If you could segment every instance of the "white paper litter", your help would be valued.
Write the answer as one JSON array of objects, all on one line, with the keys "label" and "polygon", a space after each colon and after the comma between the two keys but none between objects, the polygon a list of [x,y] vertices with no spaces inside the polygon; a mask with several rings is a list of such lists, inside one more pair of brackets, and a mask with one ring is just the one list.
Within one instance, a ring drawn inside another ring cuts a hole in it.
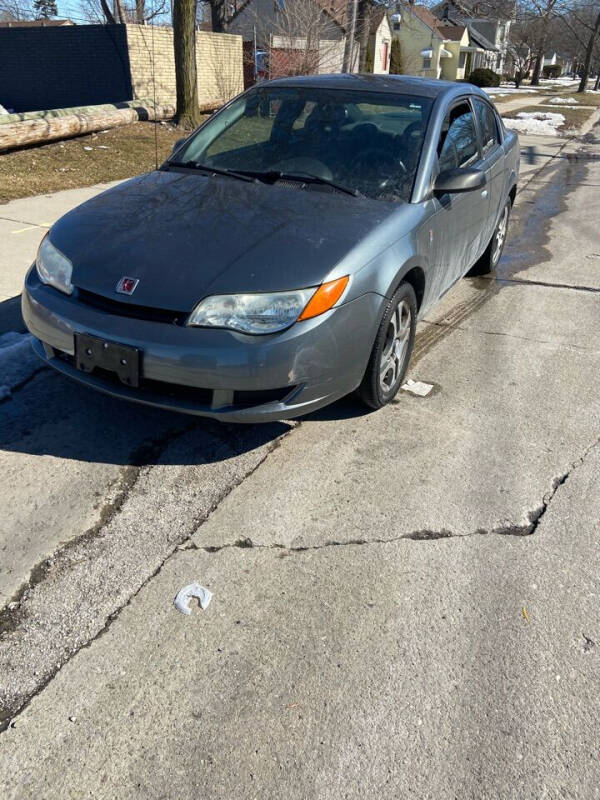
[{"label": "white paper litter", "polygon": [[10,397],[14,387],[24,382],[41,367],[41,362],[31,348],[32,335],[13,332],[9,332],[0,336],[0,400]]},{"label": "white paper litter", "polygon": [[174,601],[175,606],[182,614],[191,615],[191,610],[189,606],[190,600],[194,597],[198,598],[201,608],[205,611],[212,599],[212,594],[209,590],[197,583],[193,583],[183,587],[178,593]]},{"label": "white paper litter", "polygon": [[83,149],[87,151],[91,151],[95,148],[88,146],[84,146]]},{"label": "white paper litter", "polygon": [[433,385],[424,382],[408,379],[406,383],[401,387],[402,389],[418,396],[423,397],[427,396],[431,391],[433,389]]},{"label": "white paper litter", "polygon": [[516,119],[503,117],[503,121],[506,127],[522,133],[553,136],[557,136],[557,129],[564,123],[565,119],[564,114],[549,112],[538,111],[534,112],[519,112]]},{"label": "white paper litter", "polygon": [[99,145],[95,148],[98,149],[109,149],[109,147],[104,145]]}]

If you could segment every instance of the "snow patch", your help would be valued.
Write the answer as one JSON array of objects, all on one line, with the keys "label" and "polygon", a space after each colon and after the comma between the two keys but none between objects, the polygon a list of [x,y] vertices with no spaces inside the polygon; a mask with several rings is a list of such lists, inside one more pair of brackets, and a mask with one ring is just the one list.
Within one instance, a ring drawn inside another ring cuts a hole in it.
[{"label": "snow patch", "polygon": [[557,97],[548,101],[548,105],[575,105],[579,103],[576,99],[572,98]]},{"label": "snow patch", "polygon": [[557,129],[564,123],[565,119],[564,115],[559,113],[537,111],[535,112],[519,112],[516,119],[502,117],[505,126],[518,132],[528,134],[554,136],[558,135]]},{"label": "snow patch", "polygon": [[0,401],[10,397],[14,388],[29,378],[40,369],[41,362],[32,349],[31,345],[33,337],[29,334],[22,334],[14,332],[10,332],[0,336]]}]

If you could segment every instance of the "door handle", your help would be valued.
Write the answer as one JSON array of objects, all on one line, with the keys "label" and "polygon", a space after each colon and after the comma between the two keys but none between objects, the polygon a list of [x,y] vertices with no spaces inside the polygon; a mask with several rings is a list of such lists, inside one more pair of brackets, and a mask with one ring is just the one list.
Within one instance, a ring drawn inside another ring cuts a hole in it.
[{"label": "door handle", "polygon": [[488,192],[487,189],[483,189],[485,190],[482,190],[481,195],[484,199],[485,198],[488,196]]}]

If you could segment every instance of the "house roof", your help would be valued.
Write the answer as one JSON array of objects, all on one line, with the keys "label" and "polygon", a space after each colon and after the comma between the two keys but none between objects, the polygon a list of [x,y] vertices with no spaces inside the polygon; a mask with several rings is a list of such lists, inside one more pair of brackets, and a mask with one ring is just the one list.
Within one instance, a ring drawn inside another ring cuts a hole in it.
[{"label": "house roof", "polygon": [[421,20],[438,38],[443,38],[438,32],[438,28],[440,21],[426,6],[409,4],[406,9]]},{"label": "house roof", "polygon": [[318,4],[329,17],[344,30],[346,29],[347,13],[348,3],[347,5],[347,0],[316,0]]},{"label": "house roof", "polygon": [[446,40],[457,41],[461,41],[466,29],[466,26],[444,25],[439,25],[437,29],[442,36]]},{"label": "house roof", "polygon": [[383,20],[386,16],[386,7],[381,7],[371,12],[370,23],[370,33],[372,34],[376,33],[380,26]]},{"label": "house roof", "polygon": [[498,48],[476,29],[471,23],[467,25],[469,32],[471,41],[476,45],[480,47],[485,50],[493,51],[494,52],[498,52]]},{"label": "house roof", "polygon": [[31,27],[57,27],[61,26],[74,25],[75,23],[69,19],[39,19],[35,20],[18,20],[4,21],[0,22],[0,27],[4,28]]}]

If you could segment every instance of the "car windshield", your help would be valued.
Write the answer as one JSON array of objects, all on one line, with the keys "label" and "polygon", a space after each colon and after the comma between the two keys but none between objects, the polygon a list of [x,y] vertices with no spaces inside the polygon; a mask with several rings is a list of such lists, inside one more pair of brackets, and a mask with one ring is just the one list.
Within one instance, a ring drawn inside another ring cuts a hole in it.
[{"label": "car windshield", "polygon": [[303,176],[315,178],[319,187],[331,189],[349,189],[372,198],[394,201],[409,201],[432,101],[418,96],[373,92],[345,91],[332,89],[258,86],[236,100],[205,125],[174,158],[178,164],[244,172],[274,182],[280,176],[298,180]]}]

